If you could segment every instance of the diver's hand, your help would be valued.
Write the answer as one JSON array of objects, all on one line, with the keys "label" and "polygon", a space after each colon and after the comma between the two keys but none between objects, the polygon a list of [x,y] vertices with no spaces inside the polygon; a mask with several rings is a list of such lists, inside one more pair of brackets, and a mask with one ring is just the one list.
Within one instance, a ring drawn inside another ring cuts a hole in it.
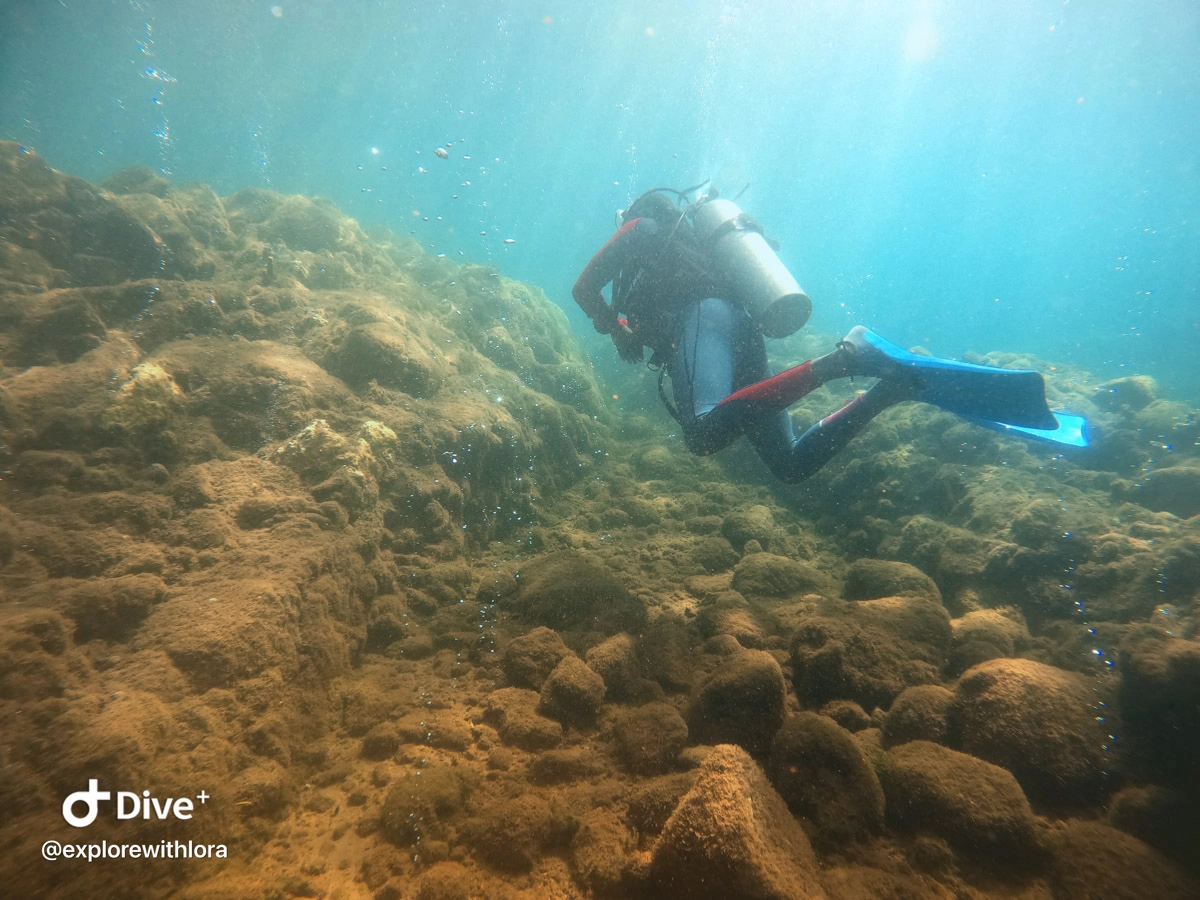
[{"label": "diver's hand", "polygon": [[611,337],[621,359],[630,363],[639,363],[643,361],[643,348],[640,338],[625,324],[621,322],[611,333]]}]

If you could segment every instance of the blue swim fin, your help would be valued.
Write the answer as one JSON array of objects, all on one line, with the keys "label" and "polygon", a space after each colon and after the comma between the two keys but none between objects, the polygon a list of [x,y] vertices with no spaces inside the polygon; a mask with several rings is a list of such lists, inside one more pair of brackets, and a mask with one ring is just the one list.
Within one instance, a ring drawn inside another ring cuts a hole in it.
[{"label": "blue swim fin", "polygon": [[1063,424],[1048,407],[1042,375],[1034,370],[1007,369],[915,354],[890,343],[865,327],[858,326],[847,335],[845,342],[857,349],[866,368],[863,373],[878,377],[901,377],[910,373],[917,382],[919,393],[913,398],[965,417],[1038,432],[1058,433]]},{"label": "blue swim fin", "polygon": [[988,420],[975,417],[966,417],[972,422],[1003,434],[1014,434],[1036,440],[1060,444],[1071,447],[1082,448],[1089,446],[1088,423],[1086,417],[1062,412],[1053,413],[1058,425],[1054,429],[1040,429],[1017,426],[1002,422]]}]

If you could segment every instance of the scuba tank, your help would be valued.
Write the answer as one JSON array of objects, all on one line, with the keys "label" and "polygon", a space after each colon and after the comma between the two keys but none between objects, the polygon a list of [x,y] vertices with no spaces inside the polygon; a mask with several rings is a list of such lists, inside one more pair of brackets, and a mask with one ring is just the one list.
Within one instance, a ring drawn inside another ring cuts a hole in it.
[{"label": "scuba tank", "polygon": [[730,200],[719,198],[713,193],[698,200],[688,210],[699,244],[728,282],[734,293],[730,299],[741,304],[748,312],[761,332],[768,337],[781,338],[792,334],[804,325],[812,312],[812,302],[766,241],[761,226]]}]

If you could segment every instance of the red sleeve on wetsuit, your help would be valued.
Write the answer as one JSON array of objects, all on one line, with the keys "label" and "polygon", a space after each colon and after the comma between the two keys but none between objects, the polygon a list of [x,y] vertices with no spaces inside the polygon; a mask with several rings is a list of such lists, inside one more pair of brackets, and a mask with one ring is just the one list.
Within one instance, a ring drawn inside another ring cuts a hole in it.
[{"label": "red sleeve on wetsuit", "polygon": [[592,258],[578,278],[572,290],[572,295],[578,304],[593,322],[596,330],[603,334],[611,333],[616,324],[616,311],[606,302],[602,293],[602,288],[614,279],[627,259],[631,237],[641,218],[635,218],[624,224]]}]

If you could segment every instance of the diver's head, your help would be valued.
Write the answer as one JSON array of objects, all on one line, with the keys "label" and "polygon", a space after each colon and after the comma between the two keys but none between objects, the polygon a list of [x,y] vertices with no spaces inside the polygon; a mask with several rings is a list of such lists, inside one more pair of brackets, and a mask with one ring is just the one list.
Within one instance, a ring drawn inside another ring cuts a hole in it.
[{"label": "diver's head", "polygon": [[680,214],[673,201],[661,190],[654,190],[641,195],[622,215],[622,221],[626,223],[636,218],[651,218],[665,225],[674,225]]}]

